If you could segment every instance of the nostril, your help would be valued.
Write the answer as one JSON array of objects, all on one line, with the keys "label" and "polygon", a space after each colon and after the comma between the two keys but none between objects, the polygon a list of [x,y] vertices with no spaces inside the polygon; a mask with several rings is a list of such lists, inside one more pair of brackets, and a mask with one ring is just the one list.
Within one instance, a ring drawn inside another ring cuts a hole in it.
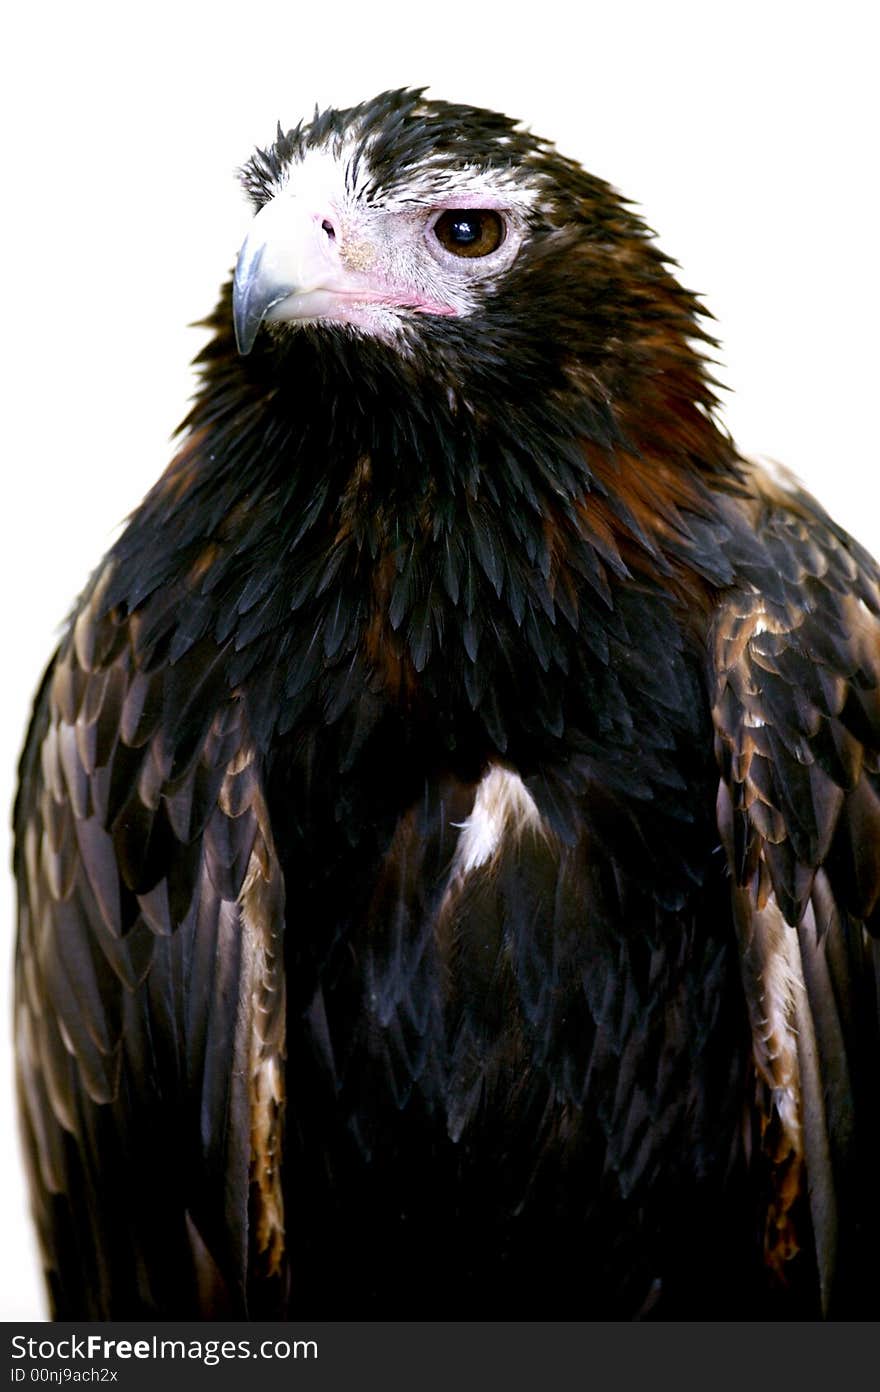
[{"label": "nostril", "polygon": [[330,241],[335,241],[336,237],[335,229],[333,225],[326,217],[322,222],[322,230],[327,236]]}]

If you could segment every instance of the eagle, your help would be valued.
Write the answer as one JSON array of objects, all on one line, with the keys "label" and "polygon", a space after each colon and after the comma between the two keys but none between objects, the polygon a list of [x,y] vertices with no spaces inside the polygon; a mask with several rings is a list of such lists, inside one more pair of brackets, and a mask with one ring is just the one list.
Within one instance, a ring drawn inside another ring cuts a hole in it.
[{"label": "eagle", "polygon": [[744,459],[719,420],[706,315],[629,201],[506,115],[401,89],[300,123],[251,156],[240,175],[255,215],[199,357],[200,385],[167,467],[79,598],[35,700],[14,814],[19,905],[15,1002],[18,1090],[31,1197],[54,1318],[795,1319],[872,1317],[879,1312],[878,938],[880,887],[880,571],[788,473]]}]

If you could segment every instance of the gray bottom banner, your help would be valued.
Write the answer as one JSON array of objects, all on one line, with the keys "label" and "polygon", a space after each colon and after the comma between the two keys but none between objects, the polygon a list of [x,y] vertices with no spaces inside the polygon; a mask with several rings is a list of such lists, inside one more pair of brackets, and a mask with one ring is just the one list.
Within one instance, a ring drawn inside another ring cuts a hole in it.
[{"label": "gray bottom banner", "polygon": [[[729,1386],[752,1373],[759,1359],[764,1385],[775,1366],[790,1379],[798,1367],[820,1379],[823,1359],[839,1358],[837,1325],[488,1323],[165,1323],[6,1324],[6,1381],[10,1388],[104,1386],[123,1392],[241,1388],[255,1392],[376,1388],[380,1392],[482,1389],[503,1392],[524,1388],[553,1392],[560,1388],[617,1389],[668,1385],[680,1389]],[[877,1339],[877,1326],[848,1326],[845,1340],[852,1358],[854,1332],[865,1331],[865,1354]]]}]

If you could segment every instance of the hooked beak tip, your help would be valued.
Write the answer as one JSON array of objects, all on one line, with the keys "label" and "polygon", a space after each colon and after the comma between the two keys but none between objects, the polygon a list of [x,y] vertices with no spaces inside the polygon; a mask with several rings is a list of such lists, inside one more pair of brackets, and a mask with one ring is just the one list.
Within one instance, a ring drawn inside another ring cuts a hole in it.
[{"label": "hooked beak tip", "polygon": [[248,242],[244,243],[240,252],[234,274],[232,303],[234,328],[237,348],[240,355],[244,356],[250,353],[265,311],[259,308],[260,297],[256,292],[259,285],[259,271],[264,249],[260,247],[255,255],[248,255]]},{"label": "hooked beak tip", "polygon": [[293,293],[293,285],[280,282],[264,265],[265,243],[254,251],[246,241],[238,258],[233,281],[233,320],[237,347],[240,355],[245,356],[251,352],[261,324],[272,309]]}]

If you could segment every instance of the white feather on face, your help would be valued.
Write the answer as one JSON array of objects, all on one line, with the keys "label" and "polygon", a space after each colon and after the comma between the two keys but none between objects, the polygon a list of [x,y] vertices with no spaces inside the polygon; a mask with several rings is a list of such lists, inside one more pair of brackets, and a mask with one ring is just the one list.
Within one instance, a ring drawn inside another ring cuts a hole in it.
[{"label": "white feather on face", "polygon": [[[261,319],[270,322],[347,324],[383,339],[394,340],[414,317],[460,318],[472,314],[515,259],[526,235],[530,210],[539,192],[536,182],[509,168],[489,170],[466,164],[458,167],[427,165],[402,177],[387,194],[376,188],[367,145],[339,141],[307,148],[302,157],[284,165],[269,201],[260,209],[240,255],[236,275],[236,305],[247,303],[252,340]],[[482,235],[485,249],[474,251],[474,238]],[[240,332],[239,340],[246,352],[247,332]]]}]

